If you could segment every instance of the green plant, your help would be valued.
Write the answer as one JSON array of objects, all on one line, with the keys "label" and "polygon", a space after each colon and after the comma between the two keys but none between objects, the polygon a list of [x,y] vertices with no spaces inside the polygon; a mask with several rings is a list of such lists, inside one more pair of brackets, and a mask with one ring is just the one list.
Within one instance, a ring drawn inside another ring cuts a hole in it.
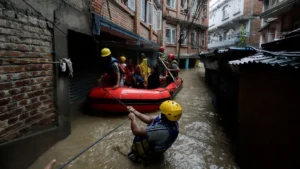
[{"label": "green plant", "polygon": [[243,26],[242,24],[241,29],[239,40],[239,46],[244,47],[246,44],[246,31],[244,25]]}]

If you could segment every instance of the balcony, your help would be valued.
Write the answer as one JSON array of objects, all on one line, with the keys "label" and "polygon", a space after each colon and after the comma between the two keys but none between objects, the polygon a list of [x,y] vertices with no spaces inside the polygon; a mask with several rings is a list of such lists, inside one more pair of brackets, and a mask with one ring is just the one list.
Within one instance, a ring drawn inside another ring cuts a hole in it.
[{"label": "balcony", "polygon": [[272,0],[267,9],[261,14],[261,18],[277,17],[278,16],[286,12],[287,12],[292,9],[295,4],[298,3],[297,1],[293,0]]},{"label": "balcony", "polygon": [[235,46],[239,39],[237,38],[232,38],[234,39],[220,41],[218,42],[209,43],[208,45],[208,49],[222,48],[231,46]]}]

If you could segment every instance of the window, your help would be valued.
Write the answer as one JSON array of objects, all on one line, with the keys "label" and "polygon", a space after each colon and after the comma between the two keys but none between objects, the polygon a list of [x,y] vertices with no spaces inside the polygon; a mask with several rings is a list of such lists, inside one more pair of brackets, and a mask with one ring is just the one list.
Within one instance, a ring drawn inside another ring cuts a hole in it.
[{"label": "window", "polygon": [[155,10],[157,9],[153,8],[153,29],[156,30],[154,31],[161,30],[162,22],[162,12],[159,10]]},{"label": "window", "polygon": [[192,31],[191,35],[192,45],[194,47],[196,47],[198,43],[197,44],[198,39],[197,36],[197,32],[196,31]]},{"label": "window", "polygon": [[226,6],[222,9],[223,15],[223,20],[228,18],[229,16],[228,10],[228,6]]},{"label": "window", "polygon": [[204,30],[201,34],[201,46],[204,47],[206,46],[206,33]]},{"label": "window", "polygon": [[202,11],[202,19],[206,19],[207,13],[207,0],[203,0]]},{"label": "window", "polygon": [[146,15],[146,5],[145,0],[140,0],[140,16],[141,20],[145,22],[146,18],[145,19]]},{"label": "window", "polygon": [[188,38],[187,33],[187,32],[188,31],[184,30],[182,32],[183,36],[182,34],[182,45],[187,45]]},{"label": "window", "polygon": [[226,33],[227,40],[233,39],[234,37],[234,31],[235,30],[231,29]]},{"label": "window", "polygon": [[168,25],[166,27],[166,43],[171,44],[175,44],[176,38],[176,28],[172,26]]},{"label": "window", "polygon": [[147,1],[146,12],[146,23],[152,25],[153,23],[153,16],[152,18],[153,10],[154,8],[152,3],[150,2],[152,1]]},{"label": "window", "polygon": [[188,11],[188,8],[189,0],[181,0],[181,12],[186,13],[187,15]]},{"label": "window", "polygon": [[167,5],[168,7],[176,9],[176,2],[177,4],[176,0],[167,0]]},{"label": "window", "polygon": [[135,0],[127,0],[126,4],[128,7],[129,8],[133,11],[135,11]]},{"label": "window", "polygon": [[192,1],[194,2],[190,5],[192,5],[192,9],[191,13],[194,18],[198,18],[199,15],[200,5],[198,5],[199,1],[195,0],[196,1]]},{"label": "window", "polygon": [[241,6],[241,0],[236,0],[235,9],[235,13],[236,13],[240,12]]}]

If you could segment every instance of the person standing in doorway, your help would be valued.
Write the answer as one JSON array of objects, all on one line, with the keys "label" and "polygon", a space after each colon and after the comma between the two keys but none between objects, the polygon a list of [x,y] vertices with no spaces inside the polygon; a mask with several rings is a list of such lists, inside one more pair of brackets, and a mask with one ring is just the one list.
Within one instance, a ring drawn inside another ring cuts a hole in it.
[{"label": "person standing in doorway", "polygon": [[[126,107],[130,113],[128,116],[131,121],[131,129],[134,136],[133,144],[131,150],[128,154],[128,158],[134,162],[136,162],[140,159],[145,159],[149,157],[158,157],[162,154],[168,149],[170,148],[177,138],[179,131],[178,121],[181,117],[182,113],[182,108],[179,103],[171,100],[168,100],[163,102],[160,106],[161,114],[155,118],[142,114],[134,109],[132,106]],[[146,127],[140,127],[137,123],[136,117],[147,125]]]}]

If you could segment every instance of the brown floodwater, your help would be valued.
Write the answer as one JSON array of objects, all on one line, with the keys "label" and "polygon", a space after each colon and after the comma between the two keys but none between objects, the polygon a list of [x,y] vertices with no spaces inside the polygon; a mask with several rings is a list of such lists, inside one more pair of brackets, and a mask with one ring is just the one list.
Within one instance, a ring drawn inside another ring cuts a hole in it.
[{"label": "brown floodwater", "polygon": [[[183,115],[179,122],[180,128],[180,133],[177,140],[170,149],[166,151],[162,159],[158,161],[152,161],[147,164],[133,164],[128,160],[126,155],[130,148],[133,138],[130,128],[130,123],[128,122],[100,142],[66,167],[70,169],[109,169],[111,168],[134,169],[142,168],[155,169],[225,169],[238,168],[230,151],[230,145],[222,127],[219,123],[219,117],[211,104],[212,93],[207,87],[204,81],[204,72],[203,68],[197,68],[193,69],[180,71],[180,76],[184,79],[183,88],[174,99],[181,104],[183,108]],[[94,142],[127,118],[127,115],[122,116],[104,117],[84,115],[72,121],[72,132],[70,136],[59,142],[42,155],[29,169],[40,169],[53,159],[57,160],[56,168]],[[155,112],[147,115],[155,116],[160,112]]]}]

